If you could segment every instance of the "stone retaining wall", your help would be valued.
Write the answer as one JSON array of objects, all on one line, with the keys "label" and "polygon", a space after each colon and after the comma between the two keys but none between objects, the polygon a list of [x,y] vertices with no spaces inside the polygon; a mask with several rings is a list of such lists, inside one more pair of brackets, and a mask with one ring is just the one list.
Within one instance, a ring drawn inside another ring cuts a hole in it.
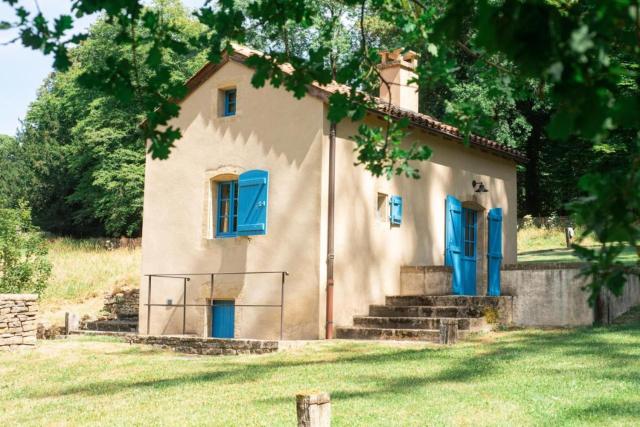
[{"label": "stone retaining wall", "polygon": [[171,349],[178,352],[194,354],[209,355],[230,355],[253,354],[264,354],[278,351],[278,341],[255,340],[245,339],[224,339],[181,336],[134,335],[126,335],[125,338],[130,344],[145,344],[167,349]]},{"label": "stone retaining wall", "polygon": [[37,300],[38,296],[34,294],[0,294],[0,350],[14,349],[16,348],[33,346],[36,342],[36,336],[38,307]]},{"label": "stone retaining wall", "polygon": [[[587,304],[588,293],[582,290],[586,283],[585,279],[578,276],[584,264],[574,263],[563,263],[539,264],[516,264],[503,266],[501,273],[501,291],[503,295],[510,295],[514,297],[513,304],[513,318],[514,324],[524,326],[586,326],[594,323],[594,309]],[[630,275],[624,289],[623,294],[619,297],[607,294],[605,298],[606,309],[611,320],[625,312],[633,306],[640,304],[640,281],[637,275]]]}]

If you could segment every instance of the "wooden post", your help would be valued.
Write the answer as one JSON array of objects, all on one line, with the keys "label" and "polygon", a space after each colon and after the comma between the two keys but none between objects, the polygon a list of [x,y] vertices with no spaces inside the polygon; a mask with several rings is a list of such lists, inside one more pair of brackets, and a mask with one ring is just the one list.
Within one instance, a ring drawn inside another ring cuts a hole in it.
[{"label": "wooden post", "polygon": [[331,414],[330,397],[329,393],[321,392],[315,392],[311,393],[301,393],[296,395],[297,416],[298,420],[298,427],[330,427],[331,423]]},{"label": "wooden post", "polygon": [[458,323],[457,319],[440,319],[439,338],[439,344],[454,344],[457,342],[458,328]]}]

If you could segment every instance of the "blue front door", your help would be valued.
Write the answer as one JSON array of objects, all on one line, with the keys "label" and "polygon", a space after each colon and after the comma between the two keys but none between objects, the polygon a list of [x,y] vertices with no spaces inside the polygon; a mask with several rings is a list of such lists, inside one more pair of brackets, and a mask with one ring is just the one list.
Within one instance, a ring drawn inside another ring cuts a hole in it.
[{"label": "blue front door", "polygon": [[462,295],[476,295],[476,276],[477,254],[477,211],[463,207],[462,212],[462,236],[461,240],[462,244],[462,254],[461,258],[462,270]]},{"label": "blue front door", "polygon": [[212,337],[219,338],[234,338],[234,328],[235,306],[234,301],[226,300],[214,300],[212,308]]}]

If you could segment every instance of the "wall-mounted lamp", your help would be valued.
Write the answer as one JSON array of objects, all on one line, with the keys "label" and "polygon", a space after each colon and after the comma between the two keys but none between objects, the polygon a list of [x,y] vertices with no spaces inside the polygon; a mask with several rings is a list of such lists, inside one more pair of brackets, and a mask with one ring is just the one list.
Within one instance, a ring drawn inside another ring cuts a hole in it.
[{"label": "wall-mounted lamp", "polygon": [[473,180],[472,182],[472,186],[473,186],[475,192],[480,193],[484,193],[488,192],[487,188],[485,186],[481,181],[477,181]]}]

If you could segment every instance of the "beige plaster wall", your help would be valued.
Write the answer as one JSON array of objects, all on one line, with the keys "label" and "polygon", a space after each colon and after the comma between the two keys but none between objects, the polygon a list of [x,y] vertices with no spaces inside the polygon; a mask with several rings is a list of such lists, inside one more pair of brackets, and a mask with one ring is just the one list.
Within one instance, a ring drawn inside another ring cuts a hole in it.
[{"label": "beige plaster wall", "polygon": [[[267,87],[257,90],[250,85],[252,71],[241,64],[228,62],[183,102],[180,117],[170,124],[181,128],[183,135],[168,160],[153,160],[148,156],[146,165],[143,228],[143,274],[285,270],[290,271],[285,290],[285,339],[317,338],[319,334],[319,284],[321,280],[321,234],[323,146],[322,126],[323,104],[313,97],[297,100],[284,90]],[[265,169],[270,173],[267,235],[221,239],[212,238],[210,217],[216,192],[211,190],[210,179],[223,174],[238,174],[250,169]],[[236,299],[236,304],[275,304],[280,300],[280,278],[272,276],[230,276],[216,280],[215,299]],[[279,309],[236,308],[236,336],[247,338],[276,338],[279,331]],[[152,307],[150,334],[181,333],[183,311],[181,307]],[[164,304],[170,297],[176,305],[182,303],[182,281],[178,279],[153,278],[152,303]],[[209,276],[190,276],[187,293],[187,304],[206,304],[210,295]],[[186,332],[201,335],[208,334],[209,313],[203,307],[188,307]],[[237,114],[232,117],[218,117],[218,90],[237,87]],[[147,332],[147,277],[141,279],[140,332]]]},{"label": "beige plaster wall", "polygon": [[[404,265],[443,265],[445,244],[445,197],[450,194],[462,201],[464,205],[484,209],[479,212],[479,219],[484,219],[489,208],[499,207],[503,208],[503,251],[505,263],[515,263],[517,254],[516,239],[517,228],[516,207],[516,163],[466,146],[460,142],[414,128],[407,141],[425,143],[434,151],[430,160],[419,165],[421,180],[402,177],[375,178],[361,166],[353,167],[356,161],[355,144],[347,138],[357,133],[357,124],[346,121],[338,124],[336,206],[335,325],[351,325],[353,314],[366,314],[369,304],[382,304],[385,296],[400,293],[400,268]],[[398,228],[376,218],[376,201],[378,192],[401,195],[404,203],[403,223]],[[474,193],[471,180],[482,181],[488,189],[489,193]],[[486,246],[481,238],[477,253],[479,263],[483,265],[486,258]],[[487,287],[481,281],[487,273],[478,274],[480,294]]]}]

